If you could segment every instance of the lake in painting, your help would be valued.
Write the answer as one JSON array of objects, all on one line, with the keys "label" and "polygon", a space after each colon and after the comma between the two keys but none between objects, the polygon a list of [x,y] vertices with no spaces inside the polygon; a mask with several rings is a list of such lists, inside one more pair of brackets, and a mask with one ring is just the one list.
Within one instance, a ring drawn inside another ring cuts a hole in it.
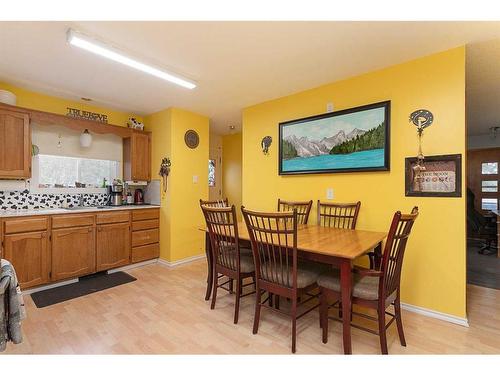
[{"label": "lake in painting", "polygon": [[322,172],[331,172],[347,170],[367,170],[371,169],[380,170],[389,167],[385,164],[387,159],[386,136],[388,125],[389,102],[380,103],[327,114],[305,119],[296,120],[280,124],[280,173],[285,174]]}]

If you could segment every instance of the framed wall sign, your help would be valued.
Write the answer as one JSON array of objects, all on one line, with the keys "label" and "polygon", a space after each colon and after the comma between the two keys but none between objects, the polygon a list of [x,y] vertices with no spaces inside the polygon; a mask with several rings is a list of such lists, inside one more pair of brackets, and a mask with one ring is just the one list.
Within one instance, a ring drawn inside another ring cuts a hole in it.
[{"label": "framed wall sign", "polygon": [[461,154],[426,156],[423,163],[419,166],[417,157],[410,157],[405,159],[405,196],[436,197],[461,197],[462,168],[462,161]]},{"label": "framed wall sign", "polygon": [[386,101],[296,120],[279,123],[279,175],[333,173],[367,171],[389,171],[390,152],[389,145],[390,101]]}]

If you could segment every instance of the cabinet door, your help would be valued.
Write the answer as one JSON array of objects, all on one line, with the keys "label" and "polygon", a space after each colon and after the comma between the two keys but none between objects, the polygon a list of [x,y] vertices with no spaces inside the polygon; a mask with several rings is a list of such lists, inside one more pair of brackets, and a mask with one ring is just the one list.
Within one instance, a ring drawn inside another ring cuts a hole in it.
[{"label": "cabinet door", "polygon": [[47,232],[35,232],[31,233],[9,234],[4,236],[4,257],[12,263],[16,271],[17,277],[21,288],[27,288],[46,283],[49,281],[50,264],[49,260],[48,241],[48,237]]},{"label": "cabinet door", "polygon": [[78,228],[58,229],[52,231],[52,280],[54,281],[83,275],[95,272],[96,268],[95,231],[94,227],[82,227]]},{"label": "cabinet door", "polygon": [[28,114],[12,111],[0,110],[0,178],[16,179],[31,178],[31,139],[29,119]]},{"label": "cabinet door", "polygon": [[98,225],[97,230],[97,265],[96,267],[97,271],[101,271],[125,265],[130,263],[130,228],[129,223],[119,223],[117,224]]},{"label": "cabinet door", "polygon": [[131,157],[132,175],[132,180],[141,180],[150,181],[150,171],[151,167],[150,158],[150,138],[148,134],[136,133],[134,132],[132,135],[132,153]]}]

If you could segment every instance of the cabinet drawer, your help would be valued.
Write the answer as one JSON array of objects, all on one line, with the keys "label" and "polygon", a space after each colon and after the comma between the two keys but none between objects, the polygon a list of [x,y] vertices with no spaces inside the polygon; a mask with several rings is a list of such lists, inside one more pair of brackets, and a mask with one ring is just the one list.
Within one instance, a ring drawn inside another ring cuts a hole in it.
[{"label": "cabinet drawer", "polygon": [[159,242],[159,230],[157,229],[149,229],[151,230],[146,230],[134,232],[132,232],[132,247],[144,245]]},{"label": "cabinet drawer", "polygon": [[98,213],[96,216],[96,220],[97,224],[103,224],[116,223],[125,222],[129,221],[129,217],[130,217],[129,211],[119,211],[117,212],[108,212]]},{"label": "cabinet drawer", "polygon": [[72,214],[68,215],[61,215],[52,217],[52,228],[63,228],[85,226],[90,226],[94,224],[94,215],[90,214]]},{"label": "cabinet drawer", "polygon": [[159,228],[159,221],[158,219],[155,219],[151,220],[147,220],[137,221],[132,223],[132,230],[134,231],[152,229]]},{"label": "cabinet drawer", "polygon": [[156,243],[155,244],[151,244],[132,248],[132,254],[131,258],[132,263],[143,261],[159,257],[159,245],[160,244]]},{"label": "cabinet drawer", "polygon": [[134,221],[152,219],[159,219],[159,209],[146,209],[142,210],[133,210],[132,213],[132,220]]},{"label": "cabinet drawer", "polygon": [[4,233],[6,234],[27,232],[42,231],[47,230],[48,226],[48,217],[33,217],[29,218],[9,219],[4,221]]}]

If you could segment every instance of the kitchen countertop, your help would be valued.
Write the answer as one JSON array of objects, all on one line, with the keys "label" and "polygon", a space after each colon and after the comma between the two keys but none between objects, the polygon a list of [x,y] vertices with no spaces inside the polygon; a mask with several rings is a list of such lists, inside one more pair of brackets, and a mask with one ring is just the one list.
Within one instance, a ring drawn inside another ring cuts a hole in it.
[{"label": "kitchen countertop", "polygon": [[121,210],[125,210],[148,209],[160,208],[160,205],[133,205],[111,206],[103,206],[106,208],[100,208],[93,206],[91,206],[79,209],[50,208],[48,209],[32,209],[10,210],[0,210],[0,218],[20,217],[24,216],[45,215],[70,214],[84,213],[95,212],[104,212]]}]

